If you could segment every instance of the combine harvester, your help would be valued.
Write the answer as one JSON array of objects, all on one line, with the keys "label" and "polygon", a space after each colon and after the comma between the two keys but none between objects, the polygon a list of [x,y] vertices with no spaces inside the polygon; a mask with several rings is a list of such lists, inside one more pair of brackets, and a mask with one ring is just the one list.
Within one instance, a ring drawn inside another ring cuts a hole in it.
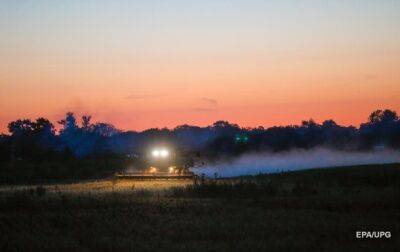
[{"label": "combine harvester", "polygon": [[118,173],[114,176],[119,179],[146,180],[158,180],[181,179],[195,179],[195,174],[189,170],[193,163],[190,159],[184,158],[180,155],[174,152],[170,152],[167,148],[158,148],[153,150],[142,158],[138,158],[135,162],[144,168],[138,170],[137,172],[130,172]]}]

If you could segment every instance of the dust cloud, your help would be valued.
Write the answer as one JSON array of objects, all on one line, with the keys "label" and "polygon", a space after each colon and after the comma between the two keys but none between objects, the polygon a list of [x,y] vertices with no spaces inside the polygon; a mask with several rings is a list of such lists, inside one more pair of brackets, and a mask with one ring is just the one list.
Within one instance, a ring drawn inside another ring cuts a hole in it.
[{"label": "dust cloud", "polygon": [[388,150],[364,152],[352,152],[338,151],[320,148],[310,150],[292,150],[287,152],[254,154],[247,154],[230,161],[220,161],[213,164],[193,168],[192,170],[197,174],[204,174],[209,177],[214,177],[216,173],[218,177],[230,177],[246,175],[254,175],[262,173],[273,173],[318,168],[322,168],[357,165],[375,164],[400,163],[400,151]]}]

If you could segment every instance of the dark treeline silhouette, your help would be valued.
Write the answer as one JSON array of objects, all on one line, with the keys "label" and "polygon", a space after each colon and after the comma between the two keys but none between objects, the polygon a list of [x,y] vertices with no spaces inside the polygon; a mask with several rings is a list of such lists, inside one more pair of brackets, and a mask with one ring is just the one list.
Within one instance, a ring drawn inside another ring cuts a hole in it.
[{"label": "dark treeline silhouette", "polygon": [[[178,126],[174,129],[158,128],[149,129],[141,132],[117,130],[113,125],[106,123],[91,123],[91,116],[86,115],[81,117],[80,124],[72,112],[68,112],[64,118],[58,122],[61,128],[57,133],[54,126],[49,120],[40,117],[34,121],[27,119],[21,119],[9,123],[8,128],[10,135],[0,135],[0,161],[5,168],[2,172],[14,173],[19,170],[29,180],[50,178],[81,177],[89,177],[95,173],[100,176],[119,169],[126,164],[128,157],[132,154],[139,154],[147,150],[146,147],[159,143],[167,143],[188,153],[195,153],[205,159],[211,159],[236,156],[245,152],[284,151],[293,148],[309,149],[316,147],[323,147],[344,150],[369,150],[385,148],[400,149],[400,121],[396,112],[389,110],[377,110],[372,112],[367,121],[358,128],[351,126],[340,126],[332,120],[326,120],[321,125],[312,120],[304,121],[300,125],[278,126],[267,128],[260,127],[254,128],[242,128],[226,121],[217,121],[212,126],[203,127],[184,125]],[[65,164],[61,169],[57,163]]]}]

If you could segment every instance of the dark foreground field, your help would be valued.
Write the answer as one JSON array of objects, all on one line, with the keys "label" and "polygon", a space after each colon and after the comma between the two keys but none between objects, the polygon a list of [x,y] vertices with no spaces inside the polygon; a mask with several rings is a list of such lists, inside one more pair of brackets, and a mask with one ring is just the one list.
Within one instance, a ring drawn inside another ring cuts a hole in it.
[{"label": "dark foreground field", "polygon": [[[82,184],[39,187],[3,187],[0,191],[0,251],[35,250],[89,250],[98,251],[121,250],[190,250],[194,251],[215,250],[293,250],[301,249],[338,251],[343,250],[397,250],[400,246],[400,164],[393,165],[366,166],[323,169],[214,181],[199,181],[194,185],[171,183],[172,187],[161,183],[152,188],[151,183],[145,186],[141,183],[104,181]],[[391,231],[392,239],[355,239],[356,230],[364,231]]]}]

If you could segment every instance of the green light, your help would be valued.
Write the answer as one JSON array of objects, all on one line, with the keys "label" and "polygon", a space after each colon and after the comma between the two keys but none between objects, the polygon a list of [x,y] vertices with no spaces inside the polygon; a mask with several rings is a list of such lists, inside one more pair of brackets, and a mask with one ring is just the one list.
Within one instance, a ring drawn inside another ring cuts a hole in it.
[{"label": "green light", "polygon": [[235,138],[236,142],[242,143],[247,142],[248,142],[249,139],[248,136],[236,136]]}]

